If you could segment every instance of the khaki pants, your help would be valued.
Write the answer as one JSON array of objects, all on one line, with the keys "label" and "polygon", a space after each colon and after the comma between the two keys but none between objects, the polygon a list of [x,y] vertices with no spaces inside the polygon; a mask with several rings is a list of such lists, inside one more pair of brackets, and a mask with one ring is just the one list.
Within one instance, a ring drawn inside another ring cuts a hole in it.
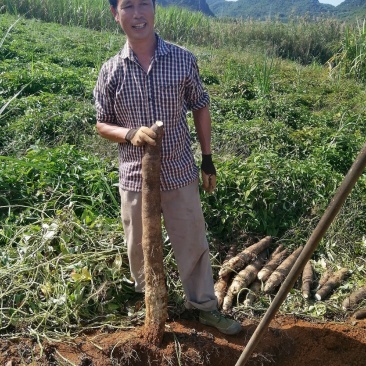
[{"label": "khaki pants", "polygon": [[[185,292],[187,308],[195,308],[206,311],[217,309],[217,300],[215,295],[212,271],[209,256],[209,250],[205,232],[205,223],[201,207],[198,186],[198,180],[189,185],[175,190],[161,192],[161,201],[164,224],[170,239],[178,267],[180,277]],[[131,275],[135,280],[135,290],[141,293],[144,289],[144,277],[142,245],[141,192],[121,191],[121,215],[126,238]]]}]

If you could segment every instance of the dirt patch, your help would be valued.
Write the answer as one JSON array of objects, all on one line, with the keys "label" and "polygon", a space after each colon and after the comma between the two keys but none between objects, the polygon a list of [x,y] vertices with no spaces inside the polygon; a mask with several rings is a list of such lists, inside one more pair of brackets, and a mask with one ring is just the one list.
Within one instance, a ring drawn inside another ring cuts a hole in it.
[{"label": "dirt patch", "polygon": [[[258,324],[248,320],[243,322],[243,330],[238,336],[225,336],[214,329],[202,325],[195,320],[179,319],[179,320],[167,322],[162,347],[152,347],[144,341],[142,334],[143,327],[139,326],[124,330],[99,330],[82,335],[71,342],[44,343],[42,356],[39,345],[29,338],[10,340],[0,340],[0,364],[9,366],[30,364],[35,365],[76,365],[81,366],[132,365],[152,365],[163,366],[186,365],[234,366]],[[366,366],[366,320],[356,321],[352,318],[342,323],[329,322],[317,323],[308,322],[291,317],[280,316],[274,320],[253,353],[248,366],[270,365],[291,366]]]}]

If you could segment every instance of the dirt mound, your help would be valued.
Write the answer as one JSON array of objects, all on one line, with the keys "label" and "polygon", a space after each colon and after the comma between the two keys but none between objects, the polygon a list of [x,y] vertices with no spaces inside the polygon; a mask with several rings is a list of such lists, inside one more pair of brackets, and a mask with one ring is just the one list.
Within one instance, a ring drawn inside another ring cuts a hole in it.
[{"label": "dirt mound", "polygon": [[[193,320],[179,320],[167,324],[162,347],[152,347],[144,342],[141,326],[123,330],[99,330],[79,337],[71,342],[44,343],[42,353],[38,344],[30,339],[0,340],[0,364],[9,366],[30,364],[35,365],[76,365],[81,366],[132,365],[152,365],[163,366],[186,365],[234,366],[256,328],[256,324],[249,321],[243,322],[243,330],[238,336],[226,336]],[[275,319],[256,348],[247,366],[271,365],[290,366],[366,366],[366,320],[356,321],[352,319],[344,323],[311,323],[294,318],[281,316]]]}]

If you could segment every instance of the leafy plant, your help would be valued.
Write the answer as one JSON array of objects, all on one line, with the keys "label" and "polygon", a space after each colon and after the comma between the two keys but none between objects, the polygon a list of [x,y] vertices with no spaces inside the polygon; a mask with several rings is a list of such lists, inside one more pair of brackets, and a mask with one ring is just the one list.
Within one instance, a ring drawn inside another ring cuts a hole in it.
[{"label": "leafy plant", "polygon": [[[3,203],[11,203],[0,208],[0,217],[4,220],[8,217],[17,216],[28,208],[41,205],[43,210],[49,214],[69,203],[73,203],[76,211],[81,216],[84,211],[93,212],[95,217],[101,215],[114,217],[119,210],[119,205],[115,186],[118,180],[118,174],[114,165],[104,163],[97,157],[83,153],[68,145],[63,145],[54,149],[36,149],[30,151],[20,159],[13,157],[0,157],[1,174],[0,179],[1,184],[0,199]],[[19,215],[22,222],[32,221],[32,215]]]},{"label": "leafy plant", "polygon": [[271,75],[273,71],[273,58],[270,60],[265,59],[262,66],[258,64],[255,65],[255,80],[257,85],[259,97],[265,97],[270,93],[271,89]]},{"label": "leafy plant", "polygon": [[330,74],[334,76],[338,73],[344,73],[350,77],[354,77],[356,80],[365,81],[366,59],[366,23],[364,19],[361,25],[359,22],[356,27],[347,27],[345,32],[340,51],[330,58],[328,62],[330,66]]},{"label": "leafy plant", "polygon": [[318,165],[313,159],[304,161],[282,158],[271,152],[256,152],[249,156],[246,161],[236,158],[218,164],[218,178],[220,183],[215,194],[204,199],[204,208],[209,228],[218,236],[231,238],[241,232],[263,233],[266,235],[281,236],[290,228],[294,226],[303,215],[311,215],[312,211],[326,207],[330,194],[334,193],[341,178],[332,172],[328,164]]}]

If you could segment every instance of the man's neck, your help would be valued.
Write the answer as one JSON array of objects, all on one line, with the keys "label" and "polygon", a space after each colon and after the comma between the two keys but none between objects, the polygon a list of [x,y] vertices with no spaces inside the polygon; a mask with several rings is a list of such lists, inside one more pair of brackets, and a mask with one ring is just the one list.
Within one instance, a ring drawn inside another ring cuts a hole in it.
[{"label": "man's neck", "polygon": [[150,39],[146,40],[136,41],[128,41],[130,47],[136,56],[140,59],[148,59],[150,60],[154,55],[157,44],[157,40],[155,34],[153,34],[153,35]]}]

